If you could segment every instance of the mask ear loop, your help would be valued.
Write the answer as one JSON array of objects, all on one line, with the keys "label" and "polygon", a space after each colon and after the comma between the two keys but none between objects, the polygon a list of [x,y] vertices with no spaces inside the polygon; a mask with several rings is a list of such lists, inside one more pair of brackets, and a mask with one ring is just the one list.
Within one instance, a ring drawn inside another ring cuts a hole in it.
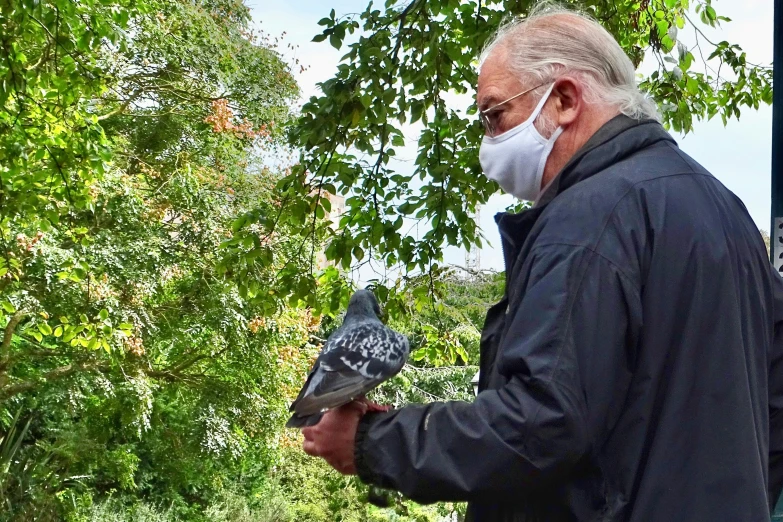
[{"label": "mask ear loop", "polygon": [[542,111],[545,104],[549,98],[554,87],[554,81],[548,88],[535,108],[530,117],[526,121],[524,125],[532,127],[534,131],[537,136],[539,142],[546,144],[547,140],[541,135],[535,127],[534,123]]},{"label": "mask ear loop", "polygon": [[542,97],[537,105],[528,121],[534,121],[538,116],[542,110],[545,104],[552,92],[554,87],[554,82],[550,84],[550,85]]},{"label": "mask ear loop", "polygon": [[[536,174],[536,185],[541,191],[539,194],[543,193],[544,189],[540,188],[542,180],[543,174],[547,159],[550,154],[555,142],[564,130],[562,126],[558,126],[549,139],[546,139],[533,127],[537,135],[541,137],[544,144],[544,148],[539,163]],[[554,81],[550,86],[546,93],[542,98],[534,113],[536,118],[540,114],[554,87]]]}]

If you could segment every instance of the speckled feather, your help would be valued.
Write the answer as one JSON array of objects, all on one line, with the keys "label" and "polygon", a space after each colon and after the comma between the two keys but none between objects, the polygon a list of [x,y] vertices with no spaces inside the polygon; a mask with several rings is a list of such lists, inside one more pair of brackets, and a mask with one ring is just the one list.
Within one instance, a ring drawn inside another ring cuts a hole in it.
[{"label": "speckled feather", "polygon": [[385,326],[379,319],[380,310],[373,294],[367,290],[359,290],[352,298],[343,323],[328,339],[308,376],[307,381],[289,410],[294,413],[287,423],[287,427],[302,427],[316,424],[326,410],[340,406],[360,397],[399,372],[406,362],[409,352],[409,344],[407,338]]}]

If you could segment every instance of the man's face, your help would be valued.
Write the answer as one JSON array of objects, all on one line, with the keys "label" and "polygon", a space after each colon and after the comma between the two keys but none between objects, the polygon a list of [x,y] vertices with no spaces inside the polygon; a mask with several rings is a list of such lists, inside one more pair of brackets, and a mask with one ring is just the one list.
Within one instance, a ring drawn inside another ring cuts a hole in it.
[{"label": "man's face", "polygon": [[[536,87],[535,85],[524,85],[509,69],[506,65],[505,53],[504,49],[496,49],[486,60],[482,65],[478,79],[477,99],[479,111],[484,111],[528,89]],[[492,128],[494,137],[501,134],[524,122],[532,113],[539,99],[531,92],[518,97],[493,109],[486,114]]]}]

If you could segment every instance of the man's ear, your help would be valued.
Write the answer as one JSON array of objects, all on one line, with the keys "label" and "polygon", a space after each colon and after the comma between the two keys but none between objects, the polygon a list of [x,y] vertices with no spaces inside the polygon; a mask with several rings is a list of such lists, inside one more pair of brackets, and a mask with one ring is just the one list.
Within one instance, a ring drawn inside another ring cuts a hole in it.
[{"label": "man's ear", "polygon": [[555,83],[551,95],[555,104],[555,108],[557,115],[557,121],[559,126],[566,126],[574,122],[584,108],[583,91],[581,83],[567,76],[559,78]]}]

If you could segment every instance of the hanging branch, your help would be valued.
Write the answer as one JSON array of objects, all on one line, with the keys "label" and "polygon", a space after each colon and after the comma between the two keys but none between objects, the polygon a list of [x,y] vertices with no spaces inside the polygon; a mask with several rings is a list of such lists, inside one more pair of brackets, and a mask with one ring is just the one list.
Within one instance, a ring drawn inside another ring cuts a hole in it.
[{"label": "hanging branch", "polygon": [[7,363],[10,353],[10,348],[13,336],[17,327],[27,314],[21,311],[18,311],[13,314],[5,328],[3,340],[0,346],[0,368],[4,367]]}]

